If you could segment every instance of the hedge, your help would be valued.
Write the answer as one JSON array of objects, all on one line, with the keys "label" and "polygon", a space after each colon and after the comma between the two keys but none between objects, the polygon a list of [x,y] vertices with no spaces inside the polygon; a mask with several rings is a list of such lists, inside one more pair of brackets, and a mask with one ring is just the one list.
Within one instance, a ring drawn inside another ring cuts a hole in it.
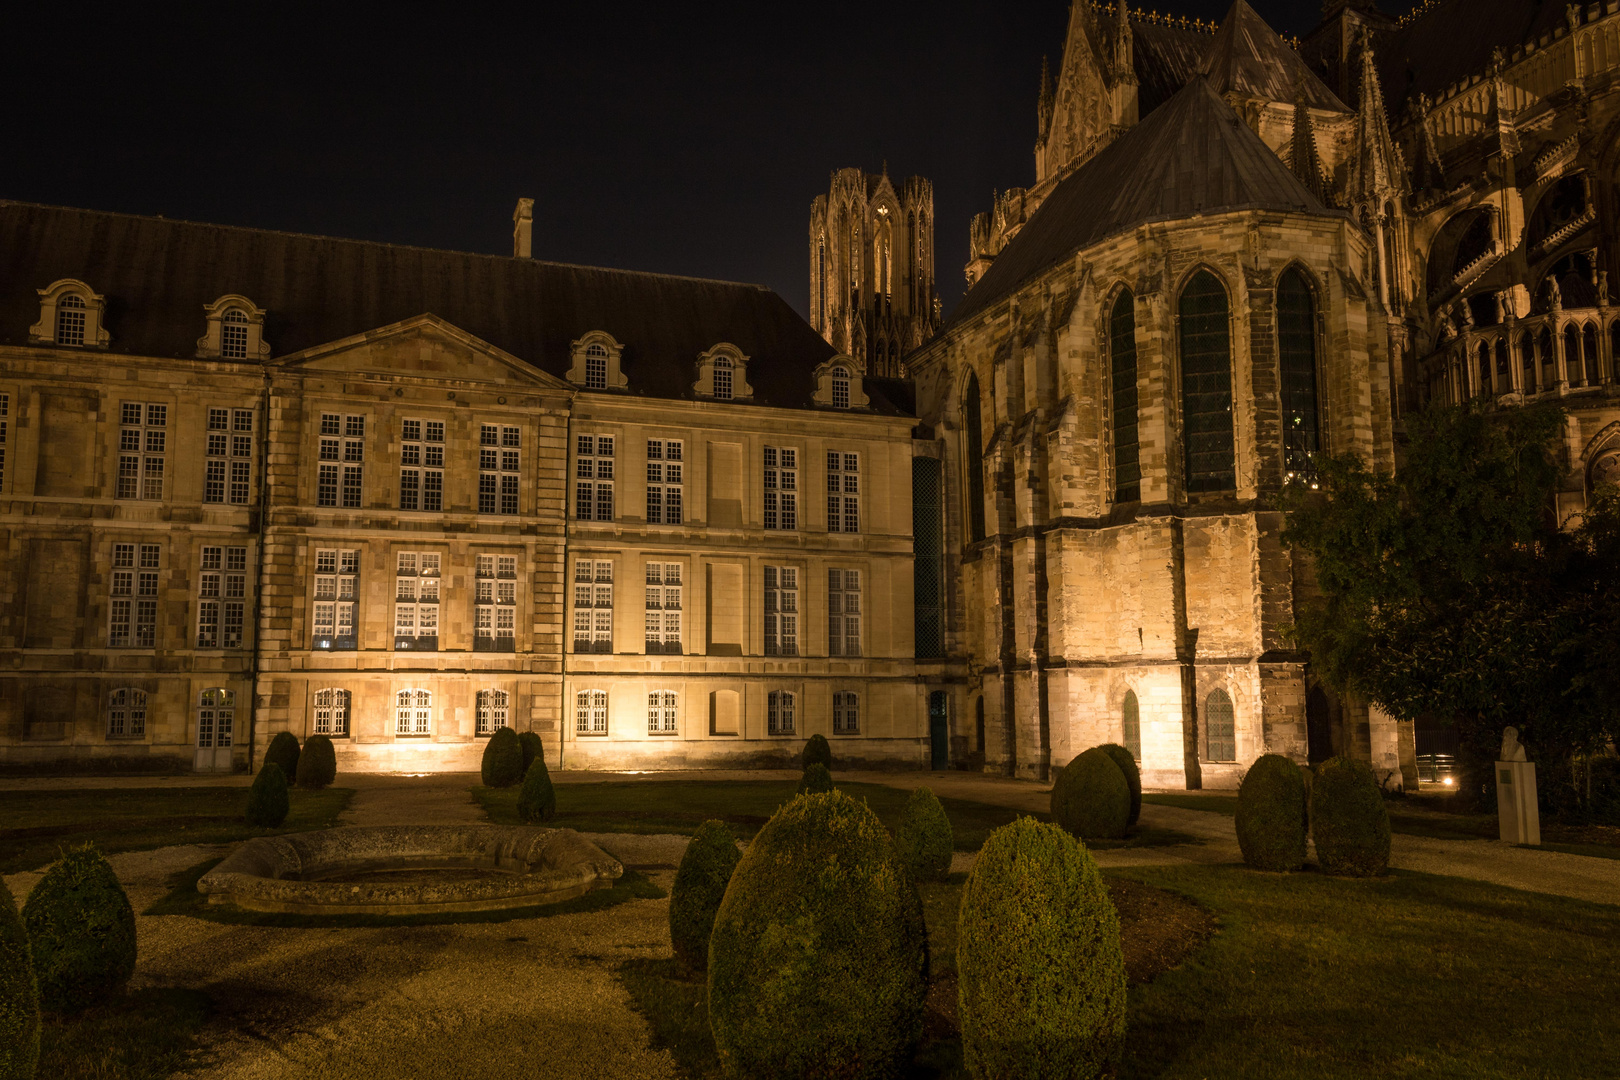
[{"label": "hedge", "polygon": [[522,766],[523,776],[527,776],[529,768],[533,761],[537,759],[544,760],[543,744],[539,735],[532,731],[525,731],[519,734],[519,741],[522,752]]},{"label": "hedge", "polygon": [[92,844],[66,850],[61,860],[51,866],[31,892],[21,915],[28,933],[42,1008],[55,1013],[73,1013],[120,993],[135,970],[137,945],[135,917],[128,899],[109,863]]},{"label": "hedge", "polygon": [[819,763],[830,771],[833,763],[830,745],[824,735],[817,733],[808,740],[801,754],[801,766],[807,769],[810,765]]},{"label": "hedge", "polygon": [[707,967],[709,942],[716,916],[728,885],[741,856],[731,830],[722,821],[710,820],[699,826],[688,845],[675,876],[670,894],[669,915],[672,947],[675,953],[691,967],[701,971]]},{"label": "hedge", "polygon": [[484,787],[503,788],[514,786],[523,776],[523,751],[516,732],[509,727],[503,726],[496,729],[485,744],[481,764],[481,776]]},{"label": "hedge", "polygon": [[301,754],[298,740],[292,733],[285,731],[277,733],[271,740],[266,749],[260,767],[273,763],[279,766],[285,778],[289,780],[296,777],[298,764]]},{"label": "hedge", "polygon": [[268,761],[261,769],[251,785],[244,815],[245,820],[250,824],[261,827],[276,828],[282,825],[289,812],[288,786],[286,777],[279,765]]},{"label": "hedge", "polygon": [[324,735],[314,735],[307,739],[298,760],[296,776],[297,786],[308,789],[324,789],[334,782],[336,775],[335,749],[331,737]]},{"label": "hedge", "polygon": [[799,795],[830,792],[835,788],[828,768],[818,762],[811,764],[805,768],[797,791]]},{"label": "hedge", "polygon": [[1131,801],[1129,783],[1111,755],[1101,747],[1094,747],[1077,756],[1062,772],[1054,784],[1050,799],[1050,812],[1055,821],[1074,836],[1085,838],[1116,838],[1124,836],[1129,826]]},{"label": "hedge", "polygon": [[1112,758],[1126,780],[1129,789],[1130,803],[1128,825],[1135,825],[1139,819],[1142,802],[1142,790],[1140,769],[1134,755],[1124,746],[1117,744],[1104,744],[1100,748]]},{"label": "hedge", "polygon": [[1320,763],[1316,768],[1311,787],[1310,806],[1311,828],[1319,864],[1326,873],[1344,876],[1366,877],[1382,875],[1388,866],[1391,837],[1389,818],[1377,780],[1367,763],[1345,757],[1335,757]]},{"label": "hedge", "polygon": [[942,881],[949,875],[954,847],[954,837],[951,823],[941,803],[928,787],[919,787],[912,792],[905,806],[896,831],[896,844],[903,862],[915,881]]},{"label": "hedge", "polygon": [[1245,775],[1239,789],[1235,820],[1236,833],[1245,863],[1257,869],[1282,872],[1296,870],[1305,863],[1308,822],[1307,790],[1303,771],[1294,761],[1284,755],[1266,754],[1257,759]]},{"label": "hedge", "polygon": [[556,812],[556,796],[547,765],[542,757],[537,756],[527,768],[520,791],[517,808],[521,820],[527,823],[541,823],[552,819]]},{"label": "hedge", "polygon": [[40,1052],[40,997],[27,934],[12,895],[4,883],[0,880],[0,1080],[34,1080]]}]

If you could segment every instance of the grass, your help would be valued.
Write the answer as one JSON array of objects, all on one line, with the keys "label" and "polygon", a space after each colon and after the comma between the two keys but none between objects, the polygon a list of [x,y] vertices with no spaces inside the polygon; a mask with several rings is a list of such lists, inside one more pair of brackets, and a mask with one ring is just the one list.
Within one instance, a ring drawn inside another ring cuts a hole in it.
[{"label": "grass", "polygon": [[248,826],[241,818],[249,790],[245,787],[93,789],[0,792],[0,820],[7,824],[0,832],[0,874],[39,868],[57,859],[62,848],[92,841],[105,854],[192,843],[205,844],[232,842],[258,836],[329,828],[354,794],[353,789],[331,788],[319,791],[290,790],[290,815],[279,830]]},{"label": "grass", "polygon": [[664,899],[667,893],[639,872],[628,870],[609,888],[598,889],[577,898],[552,904],[488,911],[398,915],[268,913],[245,910],[231,905],[210,905],[196,887],[198,880],[222,860],[213,858],[169,877],[170,892],[142,912],[147,916],[182,915],[222,924],[303,928],[367,928],[503,922],[601,910],[633,899]]},{"label": "grass", "polygon": [[42,1029],[42,1052],[36,1076],[56,1080],[162,1080],[186,1068],[197,1067],[198,1033],[210,1015],[209,999],[199,991],[147,987],[70,1018],[48,1017]]},{"label": "grass", "polygon": [[[1516,891],[1460,879],[1404,872],[1373,880],[1338,879],[1312,873],[1273,875],[1231,866],[1174,866],[1110,871],[1110,880],[1125,878],[1183,894],[1216,914],[1221,931],[1181,966],[1129,991],[1127,1051],[1118,1077],[1169,1080],[1239,1077],[1263,1080],[1356,1080],[1371,1075],[1419,1080],[1463,1075],[1484,1080],[1598,1075],[1620,1056],[1620,1031],[1602,1020],[1620,1010],[1620,986],[1612,977],[1614,942],[1620,939],[1620,908]],[[712,1077],[718,1067],[707,1028],[702,979],[674,961],[638,961],[619,974],[659,1045],[691,1076]],[[935,971],[954,962],[955,902],[962,884],[957,880],[923,888]],[[959,1043],[944,1037],[922,1046],[913,1076],[961,1078]]]}]

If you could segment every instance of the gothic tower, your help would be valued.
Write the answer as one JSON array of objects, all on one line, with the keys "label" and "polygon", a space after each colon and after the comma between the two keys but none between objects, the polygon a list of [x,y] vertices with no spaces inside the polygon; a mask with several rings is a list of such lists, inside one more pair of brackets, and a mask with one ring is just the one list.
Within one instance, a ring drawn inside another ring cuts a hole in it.
[{"label": "gothic tower", "polygon": [[810,269],[810,322],[830,344],[864,364],[866,373],[880,377],[903,376],[902,356],[932,338],[940,323],[934,272],[932,186],[928,180],[913,175],[896,189],[885,169],[879,174],[867,174],[859,168],[843,168],[832,173],[829,193],[813,200],[808,233]]}]

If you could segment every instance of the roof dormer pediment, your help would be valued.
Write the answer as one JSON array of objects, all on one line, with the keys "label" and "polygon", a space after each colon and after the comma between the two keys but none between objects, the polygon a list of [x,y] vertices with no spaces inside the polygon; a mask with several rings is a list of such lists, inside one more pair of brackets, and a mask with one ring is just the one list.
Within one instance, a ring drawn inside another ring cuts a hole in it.
[{"label": "roof dormer pediment", "polygon": [[398,377],[533,386],[572,391],[565,382],[432,314],[423,315],[315,347],[276,360],[277,364],[316,372],[381,374]]}]

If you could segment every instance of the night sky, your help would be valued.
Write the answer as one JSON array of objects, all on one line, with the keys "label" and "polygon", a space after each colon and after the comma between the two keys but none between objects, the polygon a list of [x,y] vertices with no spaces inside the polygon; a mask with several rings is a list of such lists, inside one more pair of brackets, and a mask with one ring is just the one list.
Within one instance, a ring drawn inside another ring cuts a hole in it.
[{"label": "night sky", "polygon": [[[552,260],[765,283],[805,310],[807,210],[834,168],[851,165],[931,178],[936,198],[937,275],[947,311],[961,296],[970,216],[988,207],[991,190],[1032,184],[1036,94],[1042,54],[1060,59],[1067,0],[939,5],[821,2],[812,4],[526,5],[519,13],[491,14],[476,5],[397,6],[383,18],[329,7],[225,5],[205,20],[165,16],[159,6],[26,5],[7,14],[8,59],[0,67],[0,198],[496,253],[510,253],[511,210],[519,195],[536,198],[535,256]],[[1317,23],[1319,0],[1252,0],[1280,33],[1304,33]],[[1172,0],[1158,9],[1218,20],[1227,0]]]}]

